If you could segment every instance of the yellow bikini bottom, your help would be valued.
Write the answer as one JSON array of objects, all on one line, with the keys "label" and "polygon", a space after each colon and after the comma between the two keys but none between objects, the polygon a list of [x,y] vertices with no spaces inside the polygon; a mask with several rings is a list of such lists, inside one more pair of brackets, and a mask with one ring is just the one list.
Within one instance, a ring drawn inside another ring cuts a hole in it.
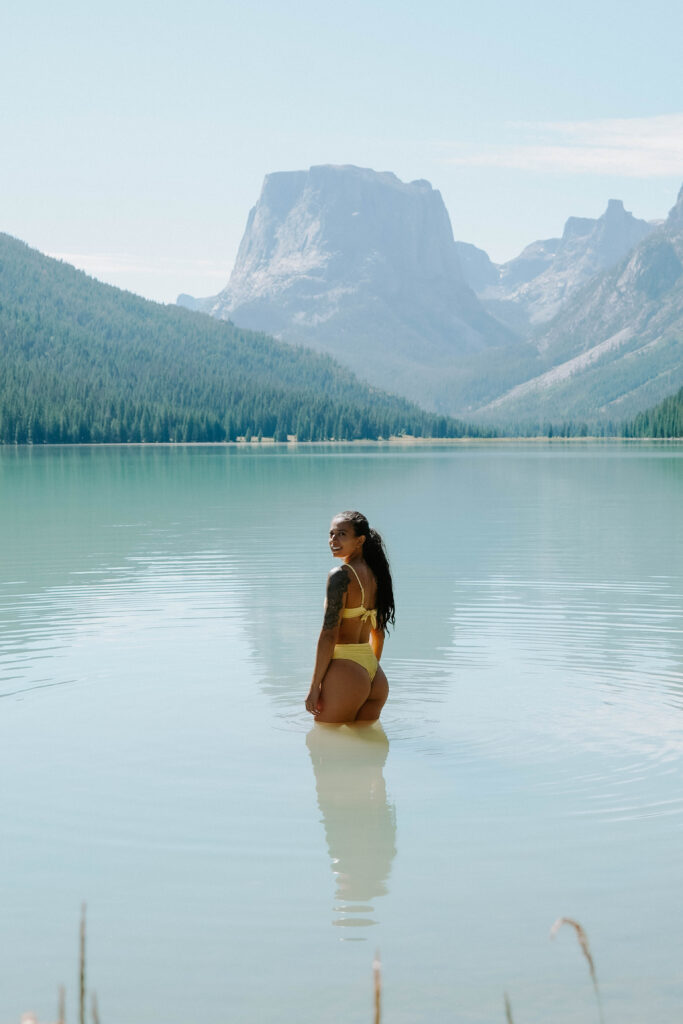
[{"label": "yellow bikini bottom", "polygon": [[367,671],[371,681],[373,680],[378,668],[379,664],[370,643],[363,643],[359,644],[339,644],[335,645],[331,660],[349,660],[358,664]]}]

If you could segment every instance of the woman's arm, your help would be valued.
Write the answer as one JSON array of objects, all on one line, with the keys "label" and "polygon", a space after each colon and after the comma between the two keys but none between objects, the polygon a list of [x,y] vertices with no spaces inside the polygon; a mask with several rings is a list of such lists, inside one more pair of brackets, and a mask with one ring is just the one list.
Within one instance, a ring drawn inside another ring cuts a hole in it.
[{"label": "woman's arm", "polygon": [[372,629],[370,635],[370,643],[376,658],[380,661],[383,649],[385,636],[384,630],[376,629]]},{"label": "woman's arm", "polygon": [[328,576],[323,624],[317,644],[315,665],[310,690],[305,702],[306,710],[315,715],[319,713],[322,681],[329,665],[338,637],[341,614],[345,604],[349,581],[349,575],[343,567],[332,569]]}]

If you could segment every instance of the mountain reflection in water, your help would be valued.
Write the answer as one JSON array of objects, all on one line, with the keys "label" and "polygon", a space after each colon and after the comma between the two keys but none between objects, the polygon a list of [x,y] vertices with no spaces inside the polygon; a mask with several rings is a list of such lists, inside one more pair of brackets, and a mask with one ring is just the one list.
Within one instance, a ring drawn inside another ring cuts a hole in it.
[{"label": "mountain reflection in water", "polygon": [[396,850],[396,821],[394,805],[388,802],[383,771],[389,749],[389,741],[381,725],[377,723],[369,727],[314,725],[306,739],[315,775],[317,795],[336,884],[334,925],[347,928],[369,927],[377,923],[372,916],[375,912],[372,901],[388,892],[387,884]]}]

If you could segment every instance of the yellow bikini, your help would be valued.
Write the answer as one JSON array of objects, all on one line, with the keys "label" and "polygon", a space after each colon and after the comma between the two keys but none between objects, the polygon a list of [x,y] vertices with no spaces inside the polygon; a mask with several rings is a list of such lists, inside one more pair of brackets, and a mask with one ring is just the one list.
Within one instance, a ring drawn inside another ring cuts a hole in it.
[{"label": "yellow bikini", "polygon": [[[367,671],[371,681],[373,680],[378,668],[379,664],[370,643],[366,642],[358,644],[339,644],[335,645],[331,660],[349,660],[358,664]],[[341,618],[355,618],[360,617],[362,622],[369,621],[372,629],[377,629],[377,609],[365,609],[364,604],[364,589],[357,573],[353,567],[347,564],[347,568],[351,569],[359,584],[361,591],[361,605],[353,608],[343,608]]]}]

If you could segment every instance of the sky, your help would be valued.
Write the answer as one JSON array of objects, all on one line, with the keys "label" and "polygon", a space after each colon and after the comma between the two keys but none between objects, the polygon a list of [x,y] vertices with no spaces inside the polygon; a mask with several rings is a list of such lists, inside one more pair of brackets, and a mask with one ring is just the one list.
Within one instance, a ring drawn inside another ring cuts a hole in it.
[{"label": "sky", "polygon": [[568,216],[600,217],[610,198],[619,198],[637,218],[664,219],[683,183],[683,6],[675,0],[575,0],[570,4],[529,0],[421,0],[345,0],[251,0],[163,0],[61,0],[4,0],[0,14],[0,229],[103,280],[161,302],[173,302],[181,291],[200,297],[215,294],[226,284],[248,216],[267,173],[326,163],[349,164],[393,172],[403,181],[425,178],[442,193],[457,238],[485,249],[496,263],[512,258],[535,239],[559,236]]}]

